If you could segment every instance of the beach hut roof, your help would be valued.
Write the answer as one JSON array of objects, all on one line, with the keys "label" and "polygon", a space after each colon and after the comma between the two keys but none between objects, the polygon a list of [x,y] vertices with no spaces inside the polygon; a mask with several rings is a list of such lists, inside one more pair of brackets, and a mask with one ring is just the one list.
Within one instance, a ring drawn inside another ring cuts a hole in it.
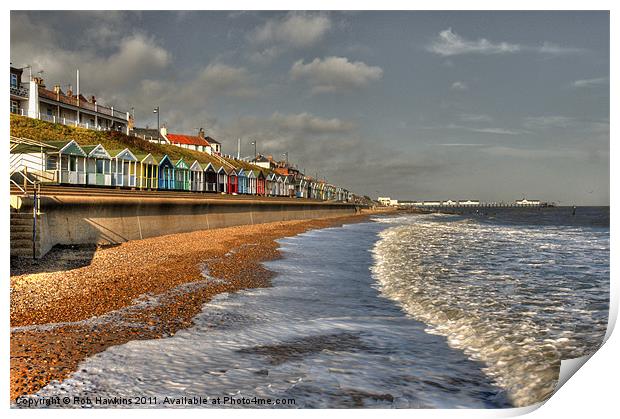
[{"label": "beach hut roof", "polygon": [[111,159],[110,155],[101,144],[97,144],[99,145],[94,145],[82,146],[83,151],[87,154],[88,157],[94,158],[107,159]]},{"label": "beach hut roof", "polygon": [[201,165],[198,161],[199,160],[195,160],[190,167],[190,170],[195,171],[203,171],[203,169]]},{"label": "beach hut roof", "polygon": [[136,158],[142,163],[149,164],[158,164],[158,162],[156,158],[150,153],[146,154],[142,153],[138,154],[135,154]]},{"label": "beach hut roof", "polygon": [[221,166],[217,171],[218,173],[223,172],[226,174],[228,174],[228,173],[224,166]]},{"label": "beach hut roof", "polygon": [[252,170],[248,170],[247,173],[247,177],[250,178],[256,178],[256,175],[254,171]]},{"label": "beach hut roof", "polygon": [[182,157],[180,159],[172,161],[175,167],[183,169],[188,169],[188,165]]},{"label": "beach hut roof", "polygon": [[109,153],[113,158],[125,160],[136,161],[138,160],[136,156],[127,148],[120,150],[110,150]]},{"label": "beach hut roof", "polygon": [[81,156],[82,158],[87,156],[83,149],[81,148],[75,140],[68,140],[66,141],[58,141],[48,142],[47,144],[54,147],[58,148],[61,154]]}]

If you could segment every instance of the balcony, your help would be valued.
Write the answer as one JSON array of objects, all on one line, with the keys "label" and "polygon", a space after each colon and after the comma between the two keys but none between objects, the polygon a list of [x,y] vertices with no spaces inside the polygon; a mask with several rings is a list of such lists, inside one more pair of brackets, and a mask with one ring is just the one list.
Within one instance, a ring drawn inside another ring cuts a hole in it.
[{"label": "balcony", "polygon": [[28,88],[23,86],[21,87],[17,87],[11,86],[10,89],[10,94],[16,96],[24,98],[28,98],[29,94],[29,90]]}]

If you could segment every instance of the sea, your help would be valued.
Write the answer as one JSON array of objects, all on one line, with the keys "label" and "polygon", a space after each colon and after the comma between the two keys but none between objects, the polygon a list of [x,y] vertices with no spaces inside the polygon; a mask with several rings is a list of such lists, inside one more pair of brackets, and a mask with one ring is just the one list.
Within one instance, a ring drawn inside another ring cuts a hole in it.
[{"label": "sea", "polygon": [[[317,408],[501,408],[527,406],[551,397],[558,378],[560,361],[592,353],[602,344],[608,321],[610,272],[609,207],[555,207],[535,209],[490,209],[454,214],[402,214],[372,217],[369,221],[308,232],[279,240],[282,258],[264,264],[276,274],[271,286],[215,296],[194,319],[194,325],[167,338],[132,342],[110,348],[82,362],[77,372],[63,382],[53,382],[30,398],[78,397],[85,402],[69,404],[75,407],[110,407],[100,401],[134,400],[118,407]],[[205,281],[217,281],[205,272]]]}]

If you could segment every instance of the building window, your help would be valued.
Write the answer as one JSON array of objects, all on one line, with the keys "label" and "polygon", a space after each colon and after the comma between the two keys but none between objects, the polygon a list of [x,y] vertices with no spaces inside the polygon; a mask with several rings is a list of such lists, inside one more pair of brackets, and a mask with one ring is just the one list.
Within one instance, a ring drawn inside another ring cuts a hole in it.
[{"label": "building window", "polygon": [[76,170],[77,172],[77,157],[72,155],[73,156],[69,156],[69,171],[75,172]]},{"label": "building window", "polygon": [[14,88],[17,88],[19,83],[18,79],[17,74],[15,74],[11,73],[10,76],[11,82],[10,86]]},{"label": "building window", "polygon": [[99,159],[97,159],[96,162],[96,173],[98,174],[102,174],[104,173],[105,165],[105,160]]},{"label": "building window", "polygon": [[46,170],[57,170],[58,158],[58,156],[56,155],[47,155],[46,160]]},{"label": "building window", "polygon": [[19,103],[20,102],[11,100],[10,103],[10,107],[11,113],[19,114]]}]

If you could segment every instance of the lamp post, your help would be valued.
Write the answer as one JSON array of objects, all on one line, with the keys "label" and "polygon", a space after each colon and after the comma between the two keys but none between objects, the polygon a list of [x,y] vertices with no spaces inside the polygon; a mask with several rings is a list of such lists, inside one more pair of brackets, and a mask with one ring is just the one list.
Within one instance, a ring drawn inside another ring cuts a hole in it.
[{"label": "lamp post", "polygon": [[254,163],[256,163],[257,157],[257,142],[258,141],[254,140],[249,144],[254,145],[254,160],[253,158]]},{"label": "lamp post", "polygon": [[160,107],[158,106],[153,109],[153,113],[156,113],[157,115],[157,137],[159,141],[160,125]]}]

